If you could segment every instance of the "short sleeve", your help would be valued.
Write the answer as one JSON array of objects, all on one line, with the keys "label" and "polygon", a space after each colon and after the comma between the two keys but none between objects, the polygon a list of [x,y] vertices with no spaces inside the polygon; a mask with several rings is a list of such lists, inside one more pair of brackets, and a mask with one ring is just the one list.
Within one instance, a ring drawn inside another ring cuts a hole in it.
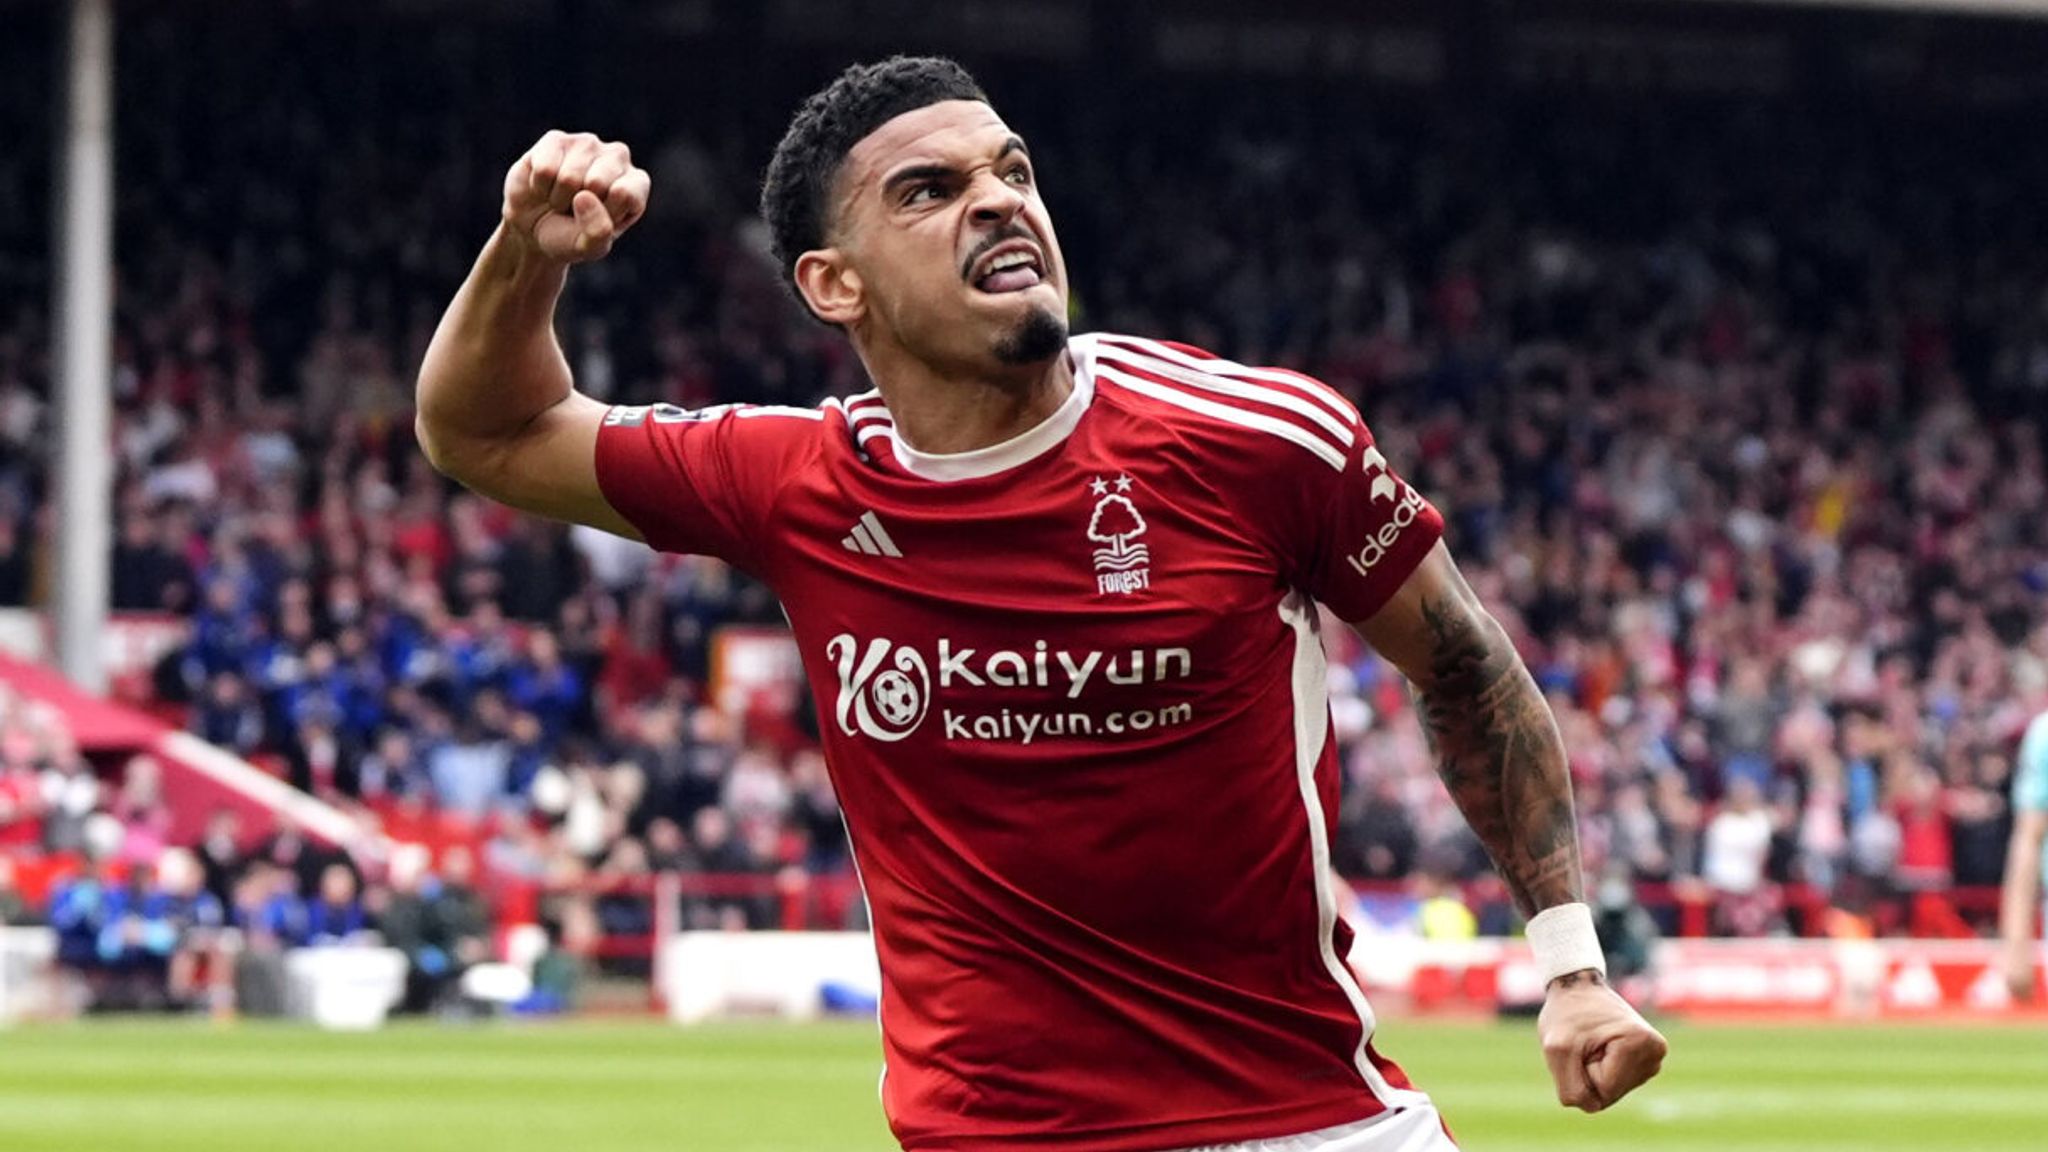
[{"label": "short sleeve", "polygon": [[820,414],[812,410],[760,408],[730,405],[694,410],[664,405],[612,407],[603,420],[596,449],[596,472],[605,499],[658,551],[716,556],[758,575],[764,575],[770,518],[778,491],[806,446],[816,441]]},{"label": "short sleeve", "polygon": [[1362,420],[1356,426],[1341,469],[1312,469],[1305,485],[1298,577],[1303,588],[1347,622],[1362,622],[1378,612],[1416,569],[1443,535],[1444,520],[1423,494],[1398,475],[1377,446]]},{"label": "short sleeve", "polygon": [[2048,811],[2048,713],[2034,720],[2028,728],[2020,746],[2013,785],[2013,806],[2018,811]]}]

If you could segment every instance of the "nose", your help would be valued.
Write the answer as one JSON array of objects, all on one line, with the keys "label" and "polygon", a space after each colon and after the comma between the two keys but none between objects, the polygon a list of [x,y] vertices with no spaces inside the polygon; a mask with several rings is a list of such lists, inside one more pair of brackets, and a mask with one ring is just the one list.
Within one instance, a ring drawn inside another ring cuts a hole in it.
[{"label": "nose", "polygon": [[1004,224],[1015,217],[1025,204],[1026,197],[1023,189],[990,171],[977,176],[972,188],[971,217],[976,223],[992,225]]}]

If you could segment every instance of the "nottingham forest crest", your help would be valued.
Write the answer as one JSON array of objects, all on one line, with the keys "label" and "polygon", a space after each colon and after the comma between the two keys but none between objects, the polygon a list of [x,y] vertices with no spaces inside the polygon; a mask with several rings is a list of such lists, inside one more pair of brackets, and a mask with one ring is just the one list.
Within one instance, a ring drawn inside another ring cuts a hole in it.
[{"label": "nottingham forest crest", "polygon": [[1111,481],[1097,476],[1089,485],[1090,494],[1097,498],[1087,527],[1087,539],[1097,545],[1092,554],[1099,594],[1130,594],[1149,588],[1150,550],[1142,538],[1148,532],[1145,518],[1127,494],[1134,483],[1128,475],[1120,475]]}]

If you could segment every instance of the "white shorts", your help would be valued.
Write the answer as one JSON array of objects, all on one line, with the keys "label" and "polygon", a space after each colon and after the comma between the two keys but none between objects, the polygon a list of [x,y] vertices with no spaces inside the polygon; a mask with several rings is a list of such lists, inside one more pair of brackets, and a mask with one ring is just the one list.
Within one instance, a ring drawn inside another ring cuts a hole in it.
[{"label": "white shorts", "polygon": [[1439,1113],[1432,1105],[1400,1107],[1361,1121],[1301,1134],[1225,1145],[1208,1145],[1186,1149],[1179,1152],[1459,1152],[1445,1131]]}]

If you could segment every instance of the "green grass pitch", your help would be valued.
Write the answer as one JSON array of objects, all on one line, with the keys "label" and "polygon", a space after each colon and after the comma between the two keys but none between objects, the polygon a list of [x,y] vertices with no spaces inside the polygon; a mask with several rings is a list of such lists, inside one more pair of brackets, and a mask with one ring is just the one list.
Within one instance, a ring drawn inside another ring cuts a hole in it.
[{"label": "green grass pitch", "polygon": [[[750,1152],[885,1152],[891,1148],[875,1096],[880,1047],[870,1024],[734,1024],[686,1030],[652,1022],[396,1026],[373,1034],[327,1034],[292,1026],[174,1021],[90,1021],[0,1031],[0,1148],[12,1152]],[[1469,1152],[1636,1149],[1769,1152],[1928,1150],[1983,1152],[2048,1148],[2048,1031],[2023,1027],[1668,1027],[1673,1053],[1661,1081],[1609,1114],[1589,1118],[1555,1107],[1530,1025],[1385,1022],[1380,1044],[1435,1094]]]}]

